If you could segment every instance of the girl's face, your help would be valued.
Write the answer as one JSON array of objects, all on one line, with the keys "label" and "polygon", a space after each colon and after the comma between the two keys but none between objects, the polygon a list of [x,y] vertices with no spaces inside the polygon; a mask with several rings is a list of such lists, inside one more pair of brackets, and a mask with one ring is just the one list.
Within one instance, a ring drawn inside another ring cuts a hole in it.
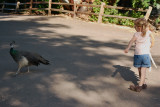
[{"label": "girl's face", "polygon": [[134,26],[136,31],[139,32],[141,31],[141,27]]}]

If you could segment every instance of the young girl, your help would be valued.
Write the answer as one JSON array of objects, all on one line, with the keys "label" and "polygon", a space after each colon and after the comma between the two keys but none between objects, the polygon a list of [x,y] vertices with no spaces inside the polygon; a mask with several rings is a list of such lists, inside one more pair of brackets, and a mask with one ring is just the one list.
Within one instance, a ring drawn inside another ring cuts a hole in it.
[{"label": "young girl", "polygon": [[139,92],[143,89],[146,89],[147,87],[146,83],[145,85],[145,80],[146,72],[147,68],[151,67],[151,63],[149,55],[150,51],[150,47],[154,44],[153,37],[151,34],[151,30],[150,32],[148,28],[148,23],[144,18],[140,18],[136,20],[135,19],[134,25],[135,23],[135,28],[137,32],[134,35],[130,41],[127,47],[124,51],[126,53],[128,53],[129,50],[134,42],[135,42],[134,60],[134,67],[138,68],[140,80],[139,85],[135,86],[134,85],[130,85],[130,89],[134,91]]}]

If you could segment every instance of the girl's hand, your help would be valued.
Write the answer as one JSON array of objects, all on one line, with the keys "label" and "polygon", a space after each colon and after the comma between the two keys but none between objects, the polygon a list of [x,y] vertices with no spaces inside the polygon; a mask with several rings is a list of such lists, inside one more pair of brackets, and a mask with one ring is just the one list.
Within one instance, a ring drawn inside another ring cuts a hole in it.
[{"label": "girl's hand", "polygon": [[127,47],[124,51],[124,53],[128,53],[129,49]]}]

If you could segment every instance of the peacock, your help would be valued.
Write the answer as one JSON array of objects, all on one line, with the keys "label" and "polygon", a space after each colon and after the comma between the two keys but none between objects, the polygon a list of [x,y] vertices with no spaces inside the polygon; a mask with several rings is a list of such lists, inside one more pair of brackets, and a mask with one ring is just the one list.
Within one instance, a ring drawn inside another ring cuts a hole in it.
[{"label": "peacock", "polygon": [[40,65],[40,63],[47,65],[48,65],[50,64],[48,60],[45,59],[40,55],[39,54],[25,51],[19,51],[14,49],[15,40],[14,42],[13,40],[11,44],[10,42],[11,49],[10,47],[10,54],[14,60],[18,65],[18,69],[16,73],[16,75],[19,74],[21,68],[24,67],[28,67],[28,73],[29,71],[29,66],[33,66],[32,65],[36,66]]}]

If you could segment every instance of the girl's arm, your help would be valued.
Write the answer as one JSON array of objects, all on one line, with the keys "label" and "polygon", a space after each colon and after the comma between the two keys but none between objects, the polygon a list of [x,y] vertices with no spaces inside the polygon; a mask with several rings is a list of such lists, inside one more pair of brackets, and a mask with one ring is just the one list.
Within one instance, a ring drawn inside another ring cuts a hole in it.
[{"label": "girl's arm", "polygon": [[151,40],[151,44],[150,48],[154,46],[154,43],[155,39],[153,35],[154,34],[150,34]]},{"label": "girl's arm", "polygon": [[128,53],[129,50],[134,42],[135,42],[136,38],[134,35],[131,40],[130,40],[128,45],[126,49],[123,51],[126,53]]}]

